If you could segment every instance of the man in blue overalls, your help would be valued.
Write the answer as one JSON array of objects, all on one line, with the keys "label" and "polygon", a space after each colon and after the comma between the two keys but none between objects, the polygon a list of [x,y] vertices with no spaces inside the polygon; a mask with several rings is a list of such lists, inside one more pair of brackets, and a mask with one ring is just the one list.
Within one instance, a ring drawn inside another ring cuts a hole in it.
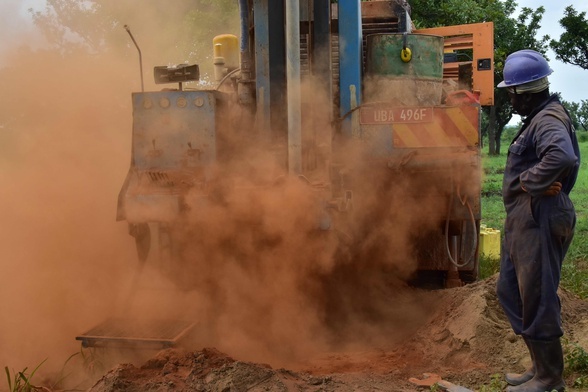
[{"label": "man in blue overalls", "polygon": [[566,388],[563,379],[563,355],[560,338],[563,334],[561,322],[561,306],[557,293],[563,260],[573,237],[576,218],[574,207],[569,197],[578,173],[580,158],[579,149],[574,129],[568,114],[562,105],[557,95],[550,95],[547,76],[553,72],[542,54],[532,50],[522,50],[507,56],[503,73],[504,81],[499,84],[498,88],[507,88],[513,109],[524,118],[522,126],[510,145],[503,180],[503,199],[507,215],[505,223],[499,279],[497,285],[498,298],[515,333],[522,336],[530,352],[533,366],[523,374],[506,374],[506,381],[511,385],[506,391],[531,392],[562,391]]}]

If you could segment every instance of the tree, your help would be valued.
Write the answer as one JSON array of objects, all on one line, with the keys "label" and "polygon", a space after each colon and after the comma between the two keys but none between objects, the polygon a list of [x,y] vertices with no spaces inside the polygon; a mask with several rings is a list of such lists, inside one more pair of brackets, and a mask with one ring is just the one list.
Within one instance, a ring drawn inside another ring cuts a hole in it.
[{"label": "tree", "polygon": [[573,102],[568,102],[562,99],[562,103],[569,113],[573,124],[576,130],[584,129],[584,131],[588,131],[588,100],[582,100],[581,103]]},{"label": "tree", "polygon": [[[504,3],[499,1],[489,0],[412,0],[410,2],[412,11],[411,15],[414,23],[417,28],[422,28],[455,25],[495,20],[506,15],[505,10],[511,6],[512,0],[508,0]],[[515,7],[512,7],[513,12]]]},{"label": "tree", "polygon": [[142,50],[146,65],[161,65],[187,63],[197,63],[212,71],[212,39],[216,35],[226,33],[239,34],[238,6],[234,0],[174,0],[173,3],[155,0],[143,0],[139,2],[122,2],[118,0],[46,0],[45,8],[40,11],[30,10],[35,24],[44,34],[54,49],[66,56],[74,52],[84,51],[96,55],[107,54],[130,57],[136,55],[134,46],[123,27],[129,25]]},{"label": "tree", "polygon": [[[52,47],[64,53],[84,48],[97,52],[104,41],[104,34],[107,27],[104,23],[104,21],[97,18],[88,23],[90,17],[97,15],[100,9],[99,5],[94,2],[78,2],[74,0],[47,0],[47,3],[43,11],[36,11],[29,9],[34,22],[39,29],[44,33],[45,37]],[[113,23],[110,28],[117,24]]]},{"label": "tree", "polygon": [[561,26],[566,30],[561,36],[559,40],[551,40],[550,46],[556,54],[556,58],[563,62],[578,66],[584,69],[588,69],[588,21],[586,18],[586,12],[578,13],[572,6],[568,6],[564,12],[564,17],[559,21]]},{"label": "tree", "polygon": [[579,122],[582,126],[585,131],[588,131],[588,100],[582,100],[579,108],[576,114],[577,117]]},{"label": "tree", "polygon": [[[113,0],[45,0],[41,11],[29,10],[34,22],[51,46],[34,50],[26,46],[7,54],[6,63],[0,69],[0,159],[12,159],[22,146],[37,143],[41,135],[57,133],[37,131],[51,124],[70,121],[69,126],[78,119],[88,124],[73,130],[88,129],[104,122],[130,118],[128,91],[137,88],[139,82],[135,48],[123,26],[128,23],[142,48],[145,66],[175,64],[187,62],[198,63],[205,74],[207,66],[212,71],[212,39],[216,34],[227,33],[239,34],[238,6],[234,0],[175,0],[171,2],[156,0],[127,1]],[[128,124],[121,122],[105,128],[122,130]],[[67,126],[59,126],[59,132],[66,132]]]}]

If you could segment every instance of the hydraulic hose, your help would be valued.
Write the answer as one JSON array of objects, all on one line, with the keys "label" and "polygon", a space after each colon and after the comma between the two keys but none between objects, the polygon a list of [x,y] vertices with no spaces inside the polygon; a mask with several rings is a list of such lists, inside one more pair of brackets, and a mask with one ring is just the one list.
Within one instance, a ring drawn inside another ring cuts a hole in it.
[{"label": "hydraulic hose", "polygon": [[452,191],[451,194],[447,210],[447,217],[445,227],[445,243],[447,255],[451,263],[458,268],[464,267],[472,261],[475,256],[478,241],[477,236],[477,229],[474,215],[470,204],[468,200],[467,195],[462,197],[460,193],[460,187],[456,185],[456,192],[458,196],[459,200],[461,204],[467,206],[469,213],[470,217],[470,221],[472,225],[472,229],[473,237],[471,254],[467,257],[463,263],[458,263],[453,257],[449,248],[449,225],[454,197],[454,193]]},{"label": "hydraulic hose", "polygon": [[242,68],[236,68],[223,77],[219,82],[215,90],[219,90],[219,89],[224,82],[232,75],[242,70],[240,69]]}]

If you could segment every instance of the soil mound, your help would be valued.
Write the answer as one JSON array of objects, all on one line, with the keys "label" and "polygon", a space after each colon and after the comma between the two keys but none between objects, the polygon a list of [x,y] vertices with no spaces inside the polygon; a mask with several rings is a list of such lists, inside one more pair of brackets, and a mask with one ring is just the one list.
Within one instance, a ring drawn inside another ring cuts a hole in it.
[{"label": "soil mound", "polygon": [[[139,391],[368,391],[378,390],[402,392],[420,390],[407,380],[411,377],[421,378],[424,373],[434,373],[451,382],[473,389],[489,383],[493,375],[509,371],[521,371],[529,364],[524,342],[512,333],[499,305],[495,293],[496,275],[486,280],[462,287],[437,291],[424,291],[419,293],[435,304],[426,321],[407,338],[388,347],[337,351],[313,358],[291,370],[273,369],[270,365],[238,361],[212,348],[192,352],[173,349],[163,351],[139,367],[129,364],[118,365],[96,383],[90,392]],[[579,299],[565,291],[561,292],[566,340],[585,346],[588,341],[588,302]]]}]

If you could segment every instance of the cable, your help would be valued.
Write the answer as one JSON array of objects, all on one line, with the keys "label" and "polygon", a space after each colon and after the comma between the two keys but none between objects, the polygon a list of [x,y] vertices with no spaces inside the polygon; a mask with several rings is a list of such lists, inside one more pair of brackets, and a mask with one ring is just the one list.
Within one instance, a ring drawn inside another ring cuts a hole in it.
[{"label": "cable", "polygon": [[452,191],[451,194],[447,210],[447,217],[445,227],[445,242],[446,252],[450,262],[455,266],[459,268],[463,267],[467,265],[472,261],[475,256],[477,245],[477,229],[474,215],[470,204],[466,196],[462,197],[461,194],[459,184],[456,188],[456,192],[459,200],[461,204],[467,206],[470,215],[472,226],[473,239],[472,244],[472,251],[468,258],[462,263],[457,263],[453,257],[449,248],[449,225],[453,201],[454,199],[454,194]]},{"label": "cable", "polygon": [[223,83],[232,75],[238,71],[242,70],[240,69],[242,68],[235,68],[237,69],[233,70],[223,77],[219,82],[219,83],[215,89],[215,90],[219,91],[218,90]]}]

